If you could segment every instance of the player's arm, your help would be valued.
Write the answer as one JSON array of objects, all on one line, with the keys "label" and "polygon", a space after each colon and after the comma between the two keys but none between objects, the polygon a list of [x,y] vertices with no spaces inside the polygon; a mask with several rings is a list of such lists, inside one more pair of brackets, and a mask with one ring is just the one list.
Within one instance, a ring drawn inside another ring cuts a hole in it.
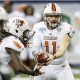
[{"label": "player's arm", "polygon": [[50,62],[54,59],[56,59],[62,57],[64,54],[69,45],[71,37],[70,39],[70,36],[67,34],[65,34],[62,39],[60,43],[60,47],[58,51],[53,55],[52,55],[48,53],[49,56],[48,61],[46,64],[46,65],[50,64]]},{"label": "player's arm", "polygon": [[64,35],[61,41],[59,50],[54,54],[54,58],[59,58],[63,56],[69,45],[70,41],[71,38],[70,38],[68,34],[67,34],[65,35]]},{"label": "player's arm", "polygon": [[68,45],[69,47],[70,40],[74,35],[75,32],[73,27],[71,25],[67,24],[68,26],[65,28],[67,29],[64,33],[64,35],[60,43],[60,47],[58,51],[53,55],[48,54],[49,56],[47,64],[46,62],[47,66],[53,59],[56,59],[62,57],[67,49]]},{"label": "player's arm", "polygon": [[[29,74],[29,75],[39,75],[38,73],[39,73],[39,70],[38,69],[36,71],[33,71],[27,67],[27,66],[22,63],[21,59],[20,59],[20,52],[18,52],[14,50],[6,47],[5,49],[6,49],[6,51],[11,55],[12,60],[17,71],[21,72],[21,73],[24,73],[24,74]],[[37,71],[37,72],[36,72]]]},{"label": "player's arm", "polygon": [[63,36],[63,37],[60,43],[60,47],[58,51],[54,54],[54,58],[53,59],[62,57],[66,51],[69,45],[70,41],[70,40],[74,35],[75,32],[73,28],[72,27],[71,25],[68,31],[69,31],[69,32]]}]

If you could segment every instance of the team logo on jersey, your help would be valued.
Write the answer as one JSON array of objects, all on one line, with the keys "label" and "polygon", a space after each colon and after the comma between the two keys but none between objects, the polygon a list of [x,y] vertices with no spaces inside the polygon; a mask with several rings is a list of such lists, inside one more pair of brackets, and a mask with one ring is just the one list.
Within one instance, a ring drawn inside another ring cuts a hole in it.
[{"label": "team logo on jersey", "polygon": [[61,30],[61,28],[57,28],[57,31],[60,32]]},{"label": "team logo on jersey", "polygon": [[39,31],[43,33],[45,30],[46,32],[46,28],[39,28]]},{"label": "team logo on jersey", "polygon": [[54,36],[44,36],[43,39],[46,40],[57,40],[58,37]]}]

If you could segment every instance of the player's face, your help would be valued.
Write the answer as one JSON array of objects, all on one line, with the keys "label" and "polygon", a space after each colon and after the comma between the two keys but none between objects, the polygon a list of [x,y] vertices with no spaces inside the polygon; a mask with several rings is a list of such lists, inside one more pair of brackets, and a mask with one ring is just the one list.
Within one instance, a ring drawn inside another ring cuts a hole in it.
[{"label": "player's face", "polygon": [[59,18],[59,15],[47,15],[47,20],[53,23],[57,23]]},{"label": "player's face", "polygon": [[55,15],[51,14],[53,15],[48,14],[47,16],[46,14],[46,21],[48,25],[48,27],[52,27],[53,28],[57,27],[59,22],[60,22],[60,17],[62,16],[58,15]]}]

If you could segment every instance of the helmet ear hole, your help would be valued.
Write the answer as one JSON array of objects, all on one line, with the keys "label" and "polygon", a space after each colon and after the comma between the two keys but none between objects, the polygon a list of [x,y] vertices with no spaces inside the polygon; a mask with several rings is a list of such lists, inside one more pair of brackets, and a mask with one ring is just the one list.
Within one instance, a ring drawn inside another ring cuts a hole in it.
[{"label": "helmet ear hole", "polygon": [[14,30],[16,31],[17,34],[18,32],[18,30]]}]

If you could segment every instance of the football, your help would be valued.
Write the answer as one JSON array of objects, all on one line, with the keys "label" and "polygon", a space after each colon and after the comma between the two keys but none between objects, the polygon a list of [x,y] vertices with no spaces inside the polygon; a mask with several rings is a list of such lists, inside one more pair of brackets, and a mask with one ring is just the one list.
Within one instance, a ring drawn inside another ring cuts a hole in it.
[{"label": "football", "polygon": [[38,63],[41,64],[43,63],[44,65],[47,61],[47,60],[49,57],[47,53],[42,53],[38,55],[37,58]]}]

